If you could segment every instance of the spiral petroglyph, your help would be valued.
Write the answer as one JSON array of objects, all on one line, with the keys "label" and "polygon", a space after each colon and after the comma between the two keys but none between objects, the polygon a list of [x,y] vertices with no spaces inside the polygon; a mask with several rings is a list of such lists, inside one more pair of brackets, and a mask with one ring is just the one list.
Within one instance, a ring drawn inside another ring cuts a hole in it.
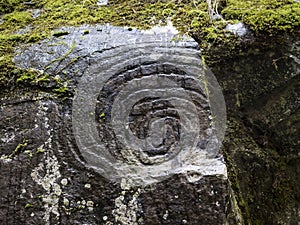
[{"label": "spiral petroglyph", "polygon": [[[194,148],[196,145],[195,141],[197,137],[202,135],[206,139],[205,131],[209,128],[208,102],[193,102],[187,91],[182,86],[187,84],[188,79],[183,72],[179,75],[173,73],[174,69],[170,66],[155,64],[157,65],[147,65],[147,67],[164,67],[165,73],[154,71],[153,73],[146,70],[141,73],[135,70],[143,70],[143,64],[127,73],[136,74],[136,76],[129,76],[129,80],[124,79],[122,83],[118,83],[116,90],[112,87],[115,83],[114,79],[110,80],[103,88],[105,90],[113,90],[106,96],[107,92],[102,93],[98,100],[96,108],[96,115],[100,115],[103,113],[108,116],[107,120],[98,120],[99,133],[102,138],[106,135],[107,147],[115,157],[123,156],[123,149],[130,149],[132,157],[129,158],[125,156],[122,160],[128,162],[133,160],[145,164],[152,164],[164,162],[174,157],[185,148]],[[193,89],[195,95],[200,95],[197,99],[205,100],[205,94],[201,92],[201,88],[198,86],[198,91]],[[110,102],[113,102],[110,113]],[[199,127],[194,125],[199,123]],[[117,91],[121,88],[120,92]]]},{"label": "spiral petroglyph", "polygon": [[85,164],[111,180],[119,182],[124,178],[130,180],[133,185],[144,185],[159,181],[186,168],[197,168],[199,173],[215,173],[200,170],[208,165],[219,164],[216,160],[225,129],[225,108],[223,96],[215,79],[201,60],[198,50],[191,46],[189,41],[172,41],[172,34],[164,33],[130,45],[122,45],[103,51],[101,57],[94,61],[85,72],[78,86],[73,105],[73,127],[80,154]]}]

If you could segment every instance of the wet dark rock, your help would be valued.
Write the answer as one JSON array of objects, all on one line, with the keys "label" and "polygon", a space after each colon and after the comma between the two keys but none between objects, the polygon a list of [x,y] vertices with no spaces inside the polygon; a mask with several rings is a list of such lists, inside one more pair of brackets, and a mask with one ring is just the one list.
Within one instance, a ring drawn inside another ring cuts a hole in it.
[{"label": "wet dark rock", "polygon": [[299,140],[299,86],[300,82],[298,57],[299,59],[299,37],[286,36],[274,37],[267,41],[263,38],[260,42],[254,43],[240,54],[211,67],[224,91],[228,111],[229,121],[224,146],[224,151],[230,178],[235,193],[239,193],[238,200],[247,224],[296,224],[300,221],[299,212],[300,193],[296,187],[299,185]]}]

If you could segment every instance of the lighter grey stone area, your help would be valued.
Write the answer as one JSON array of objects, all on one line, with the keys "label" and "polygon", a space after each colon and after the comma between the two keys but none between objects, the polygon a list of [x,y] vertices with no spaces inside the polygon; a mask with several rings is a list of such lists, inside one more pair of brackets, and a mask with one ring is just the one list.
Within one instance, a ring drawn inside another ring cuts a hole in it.
[{"label": "lighter grey stone area", "polygon": [[243,36],[250,32],[249,31],[246,27],[244,23],[240,22],[239,22],[235,24],[228,24],[225,29],[226,30],[231,32],[235,34],[235,35],[242,36]]}]

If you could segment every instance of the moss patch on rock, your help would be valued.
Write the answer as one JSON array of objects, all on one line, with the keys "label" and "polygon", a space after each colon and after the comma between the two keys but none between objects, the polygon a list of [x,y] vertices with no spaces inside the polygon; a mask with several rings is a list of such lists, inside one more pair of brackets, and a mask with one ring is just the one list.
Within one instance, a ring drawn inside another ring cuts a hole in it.
[{"label": "moss patch on rock", "polygon": [[253,31],[260,32],[274,33],[281,32],[299,32],[300,22],[300,2],[292,0],[266,0],[248,1],[228,0],[227,7],[222,10],[222,13],[225,17],[225,19],[237,19],[242,21],[248,25]]},{"label": "moss patch on rock", "polygon": [[[208,56],[212,56],[216,55],[214,49],[221,48],[222,56],[226,56],[234,54],[239,44],[239,38],[224,30],[228,23],[235,23],[238,19],[247,24],[253,30],[259,32],[263,31],[272,32],[276,31],[295,32],[299,27],[300,3],[289,0],[271,0],[247,1],[229,0],[225,3],[221,2],[218,10],[222,12],[226,20],[222,19],[211,20],[212,10],[206,2],[181,0],[171,1],[140,1],[136,0],[124,1],[110,1],[108,6],[97,6],[97,0],[89,0],[85,1],[77,0],[34,0],[29,3],[22,0],[10,0],[0,5],[0,14],[4,14],[0,26],[0,49],[3,54],[0,58],[0,84],[6,86],[7,80],[11,80],[13,64],[10,60],[14,53],[13,48],[18,44],[28,44],[37,42],[47,37],[52,34],[55,35],[53,30],[58,27],[65,26],[74,26],[83,24],[108,23],[113,25],[133,27],[143,29],[147,29],[157,24],[164,24],[169,18],[180,32],[192,35],[200,44],[204,54]],[[37,8],[39,11],[38,15],[34,15]],[[214,60],[214,57],[207,59]]]}]

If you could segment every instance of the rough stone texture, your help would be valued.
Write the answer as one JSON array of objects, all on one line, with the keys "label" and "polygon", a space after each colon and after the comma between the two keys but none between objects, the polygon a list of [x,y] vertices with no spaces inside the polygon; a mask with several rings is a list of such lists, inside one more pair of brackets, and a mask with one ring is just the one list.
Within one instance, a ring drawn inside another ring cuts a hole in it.
[{"label": "rough stone texture", "polygon": [[[1,141],[0,180],[1,190],[6,190],[0,193],[0,224],[103,224],[107,225],[128,224],[168,224],[172,225],[183,224],[203,224],[207,225],[236,224],[238,215],[234,201],[224,165],[220,158],[211,160],[222,165],[223,171],[209,172],[206,176],[192,169],[178,172],[158,183],[151,184],[144,187],[132,186],[124,180],[119,183],[114,183],[108,180],[87,166],[80,154],[74,135],[72,125],[72,96],[80,78],[91,64],[98,63],[103,51],[116,48],[121,43],[130,50],[130,43],[142,44],[146,39],[141,41],[139,37],[143,35],[140,31],[106,26],[97,27],[65,28],[71,34],[57,38],[53,38],[28,49],[19,49],[19,53],[15,58],[15,62],[22,68],[34,68],[49,74],[51,78],[62,80],[69,90],[61,93],[48,93],[47,89],[51,83],[42,84],[34,90],[17,89],[15,93],[10,93],[1,99]],[[178,46],[183,49],[196,48],[197,44],[191,41],[186,41],[184,46]],[[166,37],[157,31],[158,35],[150,36],[155,40]],[[115,38],[120,32],[125,34]],[[83,34],[88,29],[90,34]],[[212,168],[219,166],[215,163]]]},{"label": "rough stone texture", "polygon": [[[1,134],[0,187],[2,191],[0,195],[0,224],[45,224],[45,219],[50,224],[116,224],[120,223],[127,224],[167,224],[216,224],[226,216],[229,225],[237,224],[236,219],[242,224],[274,224],[295,225],[299,224],[300,193],[299,164],[299,38],[285,35],[254,42],[240,53],[210,66],[223,88],[229,116],[227,133],[224,143],[223,150],[229,174],[230,191],[228,180],[211,176],[199,179],[198,174],[177,174],[157,184],[141,188],[129,188],[125,182],[121,185],[112,183],[81,163],[72,150],[77,150],[71,124],[71,95],[84,71],[92,61],[93,56],[102,55],[96,50],[103,47],[95,46],[85,40],[83,30],[90,29],[91,36],[101,31],[109,41],[112,35],[105,27],[100,31],[86,27],[81,30],[73,29],[79,35],[59,37],[60,46],[52,46],[45,58],[33,58],[49,49],[43,43],[33,51],[26,49],[18,50],[29,57],[25,59],[16,57],[15,61],[23,67],[34,67],[47,72],[53,77],[62,78],[69,90],[61,95],[46,91],[52,82],[33,87],[29,92],[27,88],[16,88],[15,93],[1,93]],[[80,42],[81,48],[75,47],[71,52],[73,40],[79,36],[83,36]],[[114,47],[113,42],[108,42],[105,46],[108,50]],[[133,39],[136,34],[135,29],[132,34]],[[240,210],[242,218],[238,217]]]},{"label": "rough stone texture", "polygon": [[226,138],[224,144],[224,152],[231,182],[237,196],[246,224],[299,224],[299,204],[300,200],[299,185],[299,134],[299,115],[300,111],[299,92],[300,76],[299,53],[299,37],[284,35],[254,43],[239,54],[231,58],[226,59],[211,67],[220,84],[223,88],[227,106],[229,119]]}]

